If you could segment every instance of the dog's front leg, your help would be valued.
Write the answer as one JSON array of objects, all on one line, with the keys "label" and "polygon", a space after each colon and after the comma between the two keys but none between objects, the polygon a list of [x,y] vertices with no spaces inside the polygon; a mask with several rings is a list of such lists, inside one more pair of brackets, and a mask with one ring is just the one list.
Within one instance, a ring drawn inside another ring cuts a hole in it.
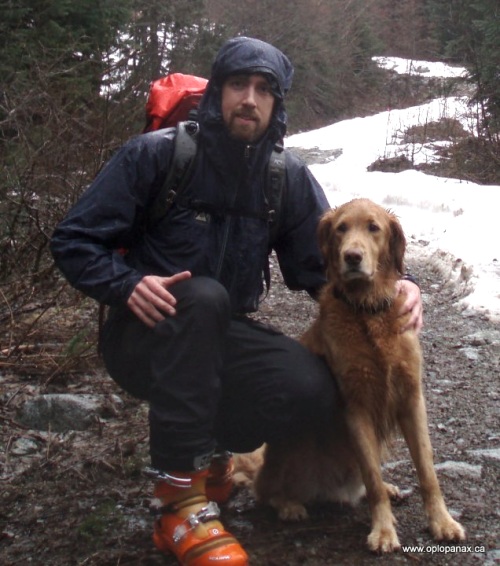
[{"label": "dog's front leg", "polygon": [[436,540],[463,540],[467,537],[462,526],[452,518],[447,509],[441,491],[433,463],[432,448],[428,430],[426,409],[422,392],[420,391],[413,398],[399,419],[400,426],[410,451],[411,456],[416,468],[420,485],[425,510],[428,520],[430,531]]},{"label": "dog's front leg", "polygon": [[370,418],[366,415],[354,410],[347,415],[347,421],[352,442],[358,461],[367,493],[367,497],[371,512],[372,520],[372,529],[367,540],[368,546],[371,551],[381,553],[392,552],[398,550],[400,546],[395,527],[396,522],[392,512],[388,490],[382,479],[380,451],[379,442]]}]

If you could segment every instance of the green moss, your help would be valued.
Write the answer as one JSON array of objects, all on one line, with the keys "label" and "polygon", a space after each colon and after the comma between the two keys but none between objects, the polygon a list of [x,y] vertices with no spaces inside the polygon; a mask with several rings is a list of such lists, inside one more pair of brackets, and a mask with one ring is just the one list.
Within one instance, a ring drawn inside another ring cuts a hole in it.
[{"label": "green moss", "polygon": [[115,501],[107,500],[102,503],[88,514],[77,528],[78,534],[87,543],[91,543],[97,546],[100,540],[109,533],[110,529],[115,529],[120,525],[122,518],[117,514]]}]

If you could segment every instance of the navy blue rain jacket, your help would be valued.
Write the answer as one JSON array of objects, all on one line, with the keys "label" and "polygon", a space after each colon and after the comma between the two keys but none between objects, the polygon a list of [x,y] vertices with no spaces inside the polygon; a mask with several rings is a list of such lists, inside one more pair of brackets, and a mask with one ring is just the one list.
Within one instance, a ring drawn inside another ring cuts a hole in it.
[{"label": "navy blue rain jacket", "polygon": [[[144,230],[146,210],[154,201],[172,164],[174,129],[166,129],[138,136],[121,148],[109,162],[56,229],[51,240],[51,250],[57,265],[73,286],[102,303],[112,305],[124,304],[139,281],[147,274],[167,276],[186,270],[191,271],[193,276],[209,276],[221,282],[229,293],[234,313],[256,312],[263,289],[262,275],[271,247],[267,220],[258,216],[266,211],[264,190],[267,164],[274,145],[285,135],[287,118],[282,100],[291,84],[293,70],[287,58],[271,45],[253,39],[235,38],[224,45],[214,63],[211,78],[199,109],[200,132],[194,173],[182,197],[156,225]],[[319,217],[328,206],[324,193],[305,165],[286,151],[286,191],[281,209],[279,231],[272,246],[276,251],[285,282],[290,289],[305,289],[313,294],[324,284],[323,263],[316,241],[316,230]],[[236,72],[261,72],[269,78],[276,101],[271,124],[265,136],[252,146],[228,137],[221,115],[221,87],[225,77]],[[124,257],[115,249],[125,246],[129,251]],[[189,200],[198,202],[198,211],[187,204]],[[199,208],[210,210],[210,214],[199,214]]]}]

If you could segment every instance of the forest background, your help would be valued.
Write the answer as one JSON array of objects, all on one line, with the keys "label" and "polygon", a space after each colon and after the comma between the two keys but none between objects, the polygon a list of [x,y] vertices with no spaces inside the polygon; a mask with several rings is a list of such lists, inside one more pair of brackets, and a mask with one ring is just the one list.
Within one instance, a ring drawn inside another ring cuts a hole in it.
[{"label": "forest background", "polygon": [[[336,121],[406,104],[414,94],[411,82],[397,92],[387,86],[387,74],[371,59],[377,55],[390,55],[419,60],[438,60],[467,67],[477,109],[477,136],[457,141],[454,176],[479,182],[500,184],[500,5],[495,0],[245,0],[0,0],[2,18],[0,22],[0,327],[0,372],[13,370],[32,376],[44,376],[45,384],[95,364],[95,304],[67,287],[54,266],[47,247],[53,228],[115,150],[144,127],[144,106],[151,81],[172,71],[208,76],[214,55],[226,39],[239,34],[256,37],[274,44],[289,56],[295,67],[294,83],[288,102],[290,133],[316,128]],[[79,317],[63,317],[68,308]]]}]

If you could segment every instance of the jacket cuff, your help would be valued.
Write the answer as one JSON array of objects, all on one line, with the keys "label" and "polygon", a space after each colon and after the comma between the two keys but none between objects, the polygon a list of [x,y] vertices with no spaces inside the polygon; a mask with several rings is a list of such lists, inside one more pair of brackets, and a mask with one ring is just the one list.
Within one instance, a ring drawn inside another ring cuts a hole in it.
[{"label": "jacket cuff", "polygon": [[420,284],[417,278],[407,272],[401,278],[402,280],[406,280],[411,282],[418,286],[420,289]]}]

